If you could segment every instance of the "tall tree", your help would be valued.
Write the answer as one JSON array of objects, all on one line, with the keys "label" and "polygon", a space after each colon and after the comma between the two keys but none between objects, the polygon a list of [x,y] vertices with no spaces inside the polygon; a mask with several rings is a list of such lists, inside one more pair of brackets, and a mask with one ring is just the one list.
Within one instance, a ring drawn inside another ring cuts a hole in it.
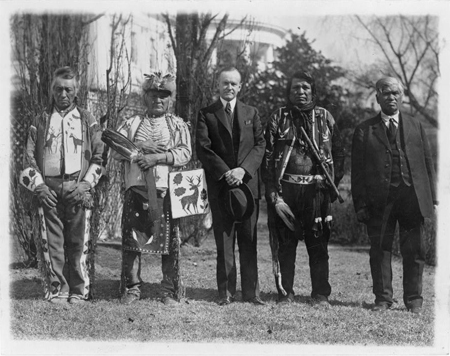
[{"label": "tall tree", "polygon": [[[268,69],[255,75],[251,84],[255,89],[252,93],[247,96],[251,103],[258,107],[263,118],[267,119],[274,109],[286,103],[286,87],[288,79],[291,75],[298,71],[309,71],[315,79],[318,94],[317,103],[325,107],[332,112],[341,107],[341,101],[344,90],[341,86],[336,84],[336,80],[344,77],[346,71],[342,68],[335,65],[320,52],[315,50],[312,46],[313,42],[307,39],[305,31],[300,35],[290,32],[290,38],[283,47],[277,48],[277,58]],[[261,107],[260,103],[265,103],[265,107]]]},{"label": "tall tree", "polygon": [[212,74],[208,66],[214,51],[217,46],[220,36],[225,29],[229,15],[225,14],[216,25],[213,37],[209,42],[206,38],[207,33],[214,21],[218,16],[210,13],[204,14],[195,13],[178,13],[175,18],[174,25],[169,15],[164,15],[175,56],[177,64],[177,94],[176,113],[192,124],[192,130],[195,129],[196,116],[199,109],[207,103],[211,98],[213,94],[211,86]]},{"label": "tall tree", "polygon": [[[109,17],[110,33],[108,64],[106,71],[106,91],[96,91],[96,97],[97,104],[95,108],[100,112],[100,124],[105,128],[116,129],[121,119],[121,115],[126,109],[131,97],[131,60],[126,41],[131,31],[132,15],[125,16],[121,14],[113,14]],[[122,188],[122,163],[107,155],[108,148],[105,153],[106,164],[101,181],[96,187],[96,204],[91,223],[91,228],[94,237],[102,235],[113,239],[120,225],[123,201]]]},{"label": "tall tree", "polygon": [[304,32],[300,35],[290,32],[289,38],[284,46],[277,48],[277,58],[264,72],[257,72],[252,75],[246,93],[246,101],[258,108],[264,125],[273,111],[278,107],[286,104],[287,96],[286,88],[289,77],[297,71],[309,71],[315,79],[317,91],[317,104],[329,110],[337,122],[343,136],[347,154],[350,152],[351,138],[355,125],[369,115],[361,105],[363,98],[359,92],[345,85],[347,72],[346,70],[336,65],[313,47],[313,41],[309,40]]},{"label": "tall tree", "polygon": [[439,34],[437,28],[437,17],[429,16],[418,16],[414,17],[400,16],[380,17],[376,16],[366,19],[356,15],[356,19],[369,35],[370,40],[380,51],[385,60],[382,66],[387,67],[387,71],[380,69],[386,74],[392,75],[400,79],[405,88],[405,94],[411,107],[415,112],[419,112],[432,126],[437,127],[438,123],[436,116],[438,95],[436,91],[436,83],[440,75],[439,49]]},{"label": "tall tree", "polygon": [[[195,143],[195,131],[198,111],[211,102],[215,90],[213,69],[210,65],[213,54],[218,45],[228,34],[232,32],[242,24],[245,18],[237,25],[227,31],[228,13],[220,18],[218,14],[213,15],[212,13],[201,14],[195,12],[191,13],[178,13],[174,19],[167,15],[163,15],[166,22],[177,64],[177,94],[176,113],[186,121],[190,121],[191,135]],[[202,217],[190,217],[182,220],[181,227],[184,243],[192,239],[197,247],[205,239],[211,226],[211,217],[209,215]],[[191,168],[199,167],[200,163],[197,159],[194,144],[193,145],[193,158],[190,163]],[[212,29],[212,38],[207,38],[207,33]]]},{"label": "tall tree", "polygon": [[[28,263],[35,264],[37,256],[34,240],[38,233],[38,223],[36,211],[29,194],[21,187],[18,180],[22,165],[22,154],[28,128],[33,118],[50,104],[51,94],[50,86],[52,74],[56,68],[68,65],[74,68],[78,72],[84,74],[87,63],[87,29],[86,24],[93,18],[88,15],[49,15],[14,14],[10,20],[11,42],[14,73],[13,90],[11,101],[11,131],[12,153],[10,163],[10,216],[11,232],[23,248],[28,258]],[[81,83],[79,97],[82,102],[87,93],[86,81],[81,74]]]}]

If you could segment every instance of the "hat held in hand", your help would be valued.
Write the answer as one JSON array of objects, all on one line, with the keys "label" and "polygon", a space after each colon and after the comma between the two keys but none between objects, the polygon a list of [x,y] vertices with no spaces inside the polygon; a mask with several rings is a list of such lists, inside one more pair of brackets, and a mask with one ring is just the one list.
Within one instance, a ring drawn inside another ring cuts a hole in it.
[{"label": "hat held in hand", "polygon": [[219,191],[218,198],[222,208],[222,212],[232,219],[237,222],[241,222],[249,218],[252,214],[255,208],[255,203],[253,195],[250,189],[247,184],[244,183],[236,187],[225,186]]}]

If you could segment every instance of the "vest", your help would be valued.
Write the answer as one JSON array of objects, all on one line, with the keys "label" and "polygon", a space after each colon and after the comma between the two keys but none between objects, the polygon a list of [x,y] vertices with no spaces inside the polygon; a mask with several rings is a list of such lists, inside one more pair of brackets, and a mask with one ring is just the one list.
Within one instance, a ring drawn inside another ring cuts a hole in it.
[{"label": "vest", "polygon": [[398,187],[402,182],[409,187],[411,184],[411,177],[409,165],[406,155],[403,149],[404,145],[400,132],[402,131],[400,128],[400,122],[399,122],[395,137],[389,137],[388,130],[386,127],[386,133],[391,148],[392,156],[391,179],[390,185],[394,187]]}]

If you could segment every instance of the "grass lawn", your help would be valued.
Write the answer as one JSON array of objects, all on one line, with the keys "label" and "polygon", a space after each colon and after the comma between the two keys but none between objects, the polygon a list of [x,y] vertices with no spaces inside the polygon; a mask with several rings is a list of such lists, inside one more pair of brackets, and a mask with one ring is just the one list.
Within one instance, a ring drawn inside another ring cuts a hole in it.
[{"label": "grass lawn", "polygon": [[243,343],[276,344],[414,346],[432,347],[434,338],[434,267],[425,266],[423,286],[424,306],[423,314],[419,316],[407,312],[402,302],[402,275],[401,260],[393,259],[394,297],[397,301],[391,310],[381,314],[371,312],[370,308],[374,301],[367,249],[330,245],[330,282],[333,289],[330,297],[331,307],[327,308],[313,305],[310,300],[310,282],[307,255],[304,243],[298,244],[295,286],[296,294],[295,303],[283,306],[276,305],[276,290],[272,273],[269,242],[265,224],[266,218],[262,216],[259,223],[258,256],[261,297],[267,304],[263,306],[257,306],[239,301],[224,307],[217,306],[215,247],[213,236],[209,236],[200,249],[189,246],[182,248],[182,269],[187,298],[174,308],[166,307],[159,301],[161,273],[160,258],[148,255],[143,258],[142,277],[145,283],[141,301],[125,307],[118,300],[121,258],[120,246],[97,246],[94,300],[81,305],[53,305],[43,300],[41,282],[35,269],[10,269],[11,282],[10,289],[11,337],[16,340],[106,341],[216,343]]}]

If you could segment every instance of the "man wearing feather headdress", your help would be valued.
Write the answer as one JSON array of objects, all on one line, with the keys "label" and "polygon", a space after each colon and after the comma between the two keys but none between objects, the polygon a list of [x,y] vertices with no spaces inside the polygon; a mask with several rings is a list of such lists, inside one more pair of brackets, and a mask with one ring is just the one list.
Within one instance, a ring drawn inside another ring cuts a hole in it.
[{"label": "man wearing feather headdress", "polygon": [[90,232],[90,216],[93,203],[91,192],[101,178],[104,146],[101,140],[100,128],[94,117],[87,111],[77,105],[78,83],[74,71],[69,67],[62,67],[55,71],[51,87],[52,95],[52,103],[47,111],[38,116],[30,126],[24,156],[24,170],[21,175],[21,183],[38,198],[41,235],[40,242],[40,249],[43,253],[46,297],[51,303],[69,303],[73,304],[85,301],[89,298],[91,281],[89,274]]},{"label": "man wearing feather headdress", "polygon": [[170,211],[170,200],[168,192],[168,176],[173,167],[182,167],[191,160],[191,139],[188,126],[182,119],[169,112],[176,92],[175,78],[171,74],[163,75],[160,71],[145,76],[142,88],[146,113],[128,119],[116,130],[135,144],[141,153],[129,160],[116,151],[112,151],[113,158],[124,161],[124,177],[125,191],[122,221],[122,294],[121,303],[130,304],[140,299],[142,280],[140,274],[142,253],[162,254],[162,271],[163,275],[162,286],[163,295],[162,300],[165,305],[175,305],[179,298],[178,287],[181,283],[178,268],[177,254],[174,248],[177,237],[173,232],[173,223]]},{"label": "man wearing feather headdress", "polygon": [[[279,303],[291,303],[294,299],[294,292],[293,288],[297,245],[299,240],[304,240],[308,251],[312,287],[311,296],[314,301],[328,306],[328,297],[332,291],[329,283],[328,246],[331,218],[330,203],[337,198],[336,191],[331,189],[333,182],[336,187],[343,175],[344,153],[341,138],[333,117],[327,110],[316,105],[316,89],[314,79],[307,72],[297,72],[290,78],[287,88],[287,105],[278,109],[271,115],[266,130],[266,149],[262,167],[268,206],[268,218],[270,238]],[[327,174],[331,182],[325,179]],[[322,171],[323,166],[328,172]],[[317,153],[317,160],[313,150]]]}]

